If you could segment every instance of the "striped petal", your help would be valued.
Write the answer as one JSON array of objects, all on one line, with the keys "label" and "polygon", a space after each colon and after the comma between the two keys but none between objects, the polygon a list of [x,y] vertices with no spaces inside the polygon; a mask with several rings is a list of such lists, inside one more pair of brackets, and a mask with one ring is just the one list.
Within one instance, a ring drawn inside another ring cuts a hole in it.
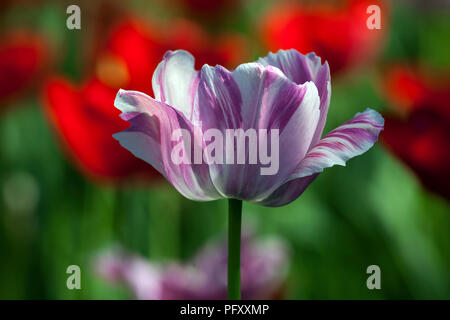
[{"label": "striped petal", "polygon": [[163,102],[173,107],[184,114],[187,119],[192,120],[194,100],[197,91],[198,79],[198,72],[194,68],[194,57],[186,51],[181,50],[169,51],[164,55],[163,61],[159,63],[153,75],[152,84],[156,100]]},{"label": "striped petal", "polygon": [[290,203],[301,195],[323,169],[335,165],[341,165],[345,166],[345,162],[351,158],[361,154],[370,149],[377,140],[380,132],[384,126],[384,120],[379,113],[368,108],[365,112],[359,113],[351,120],[345,123],[329,133],[312,148],[306,155],[294,172],[285,183],[266,198],[256,202],[256,203],[267,206],[281,206]]},{"label": "striped petal", "polygon": [[365,152],[372,147],[377,140],[380,133],[384,126],[384,120],[379,113],[370,109],[361,113],[357,113],[353,119],[333,130],[322,139],[308,152],[295,171],[289,180],[309,176],[315,173],[322,172],[324,168],[339,165],[345,166],[346,161]]},{"label": "striped petal", "polygon": [[276,53],[269,53],[266,57],[258,59],[258,62],[264,65],[271,65],[277,67],[292,81],[298,84],[302,84],[308,81],[313,81],[316,86],[317,87],[320,99],[320,117],[312,142],[314,144],[320,140],[325,124],[331,97],[331,82],[329,65],[326,61],[323,65],[321,62],[321,58],[313,53],[305,55],[300,54],[298,51],[292,49],[290,50],[280,50]]},{"label": "striped petal", "polygon": [[[258,63],[247,63],[239,66],[235,71],[231,72],[221,67],[214,67],[204,66],[201,71],[198,89],[198,108],[203,130],[217,128],[226,136],[225,129],[242,129],[245,133],[249,129],[255,130],[258,149],[261,145],[258,129],[266,129],[268,134],[267,141],[271,151],[270,140],[271,130],[276,129],[279,133],[279,149],[275,172],[267,175],[261,174],[262,163],[250,163],[249,142],[245,151],[245,164],[219,164],[210,166],[211,175],[214,184],[218,191],[226,197],[233,197],[252,201],[271,193],[291,174],[308,150],[319,119],[319,97],[314,83],[310,82],[301,85],[297,85],[286,77],[279,69],[272,66],[265,67]],[[226,156],[227,150],[225,146],[223,151]]]},{"label": "striped petal", "polygon": [[181,144],[177,141],[172,141],[172,133],[181,129],[186,131],[193,138],[182,142],[180,150],[184,156],[191,154],[191,150],[201,147],[201,141],[195,139],[194,128],[181,112],[140,92],[119,90],[115,102],[115,106],[122,111],[121,117],[132,124],[129,128],[113,136],[122,145],[137,157],[149,163],[169,180],[179,192],[189,199],[200,201],[214,200],[220,197],[213,185],[209,174],[208,165],[204,163],[200,164],[195,164],[191,161],[176,164],[172,158],[172,152],[176,146]]},{"label": "striped petal", "polygon": [[195,104],[194,119],[201,119],[203,132],[209,129],[217,129],[221,130],[237,128],[241,127],[242,123],[241,107],[242,103],[242,99],[241,94],[231,72],[220,66],[212,67],[208,65],[204,65],[200,71],[197,97]]}]

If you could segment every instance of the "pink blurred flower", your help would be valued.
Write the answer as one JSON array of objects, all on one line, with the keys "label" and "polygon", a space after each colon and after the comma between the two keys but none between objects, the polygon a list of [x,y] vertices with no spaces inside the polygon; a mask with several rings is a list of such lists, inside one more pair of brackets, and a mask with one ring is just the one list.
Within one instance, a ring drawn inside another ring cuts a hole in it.
[{"label": "pink blurred flower", "polygon": [[[102,278],[113,284],[125,284],[137,299],[155,299],[159,300],[176,299],[227,299],[227,254],[225,242],[210,244],[204,248],[187,264],[172,263],[166,264],[153,263],[128,253],[117,251],[106,253],[97,257],[94,264],[95,269]],[[278,298],[287,274],[288,256],[287,247],[279,240],[275,239],[257,240],[247,234],[242,240],[241,266],[242,280],[242,295],[244,299],[265,299]]]}]

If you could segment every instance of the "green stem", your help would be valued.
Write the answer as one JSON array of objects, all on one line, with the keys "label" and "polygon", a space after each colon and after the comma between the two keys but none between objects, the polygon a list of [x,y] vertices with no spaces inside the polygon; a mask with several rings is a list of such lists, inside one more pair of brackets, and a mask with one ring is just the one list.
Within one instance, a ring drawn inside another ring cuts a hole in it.
[{"label": "green stem", "polygon": [[235,199],[229,199],[228,233],[228,300],[241,300],[240,279],[240,263],[241,241],[241,229],[242,207],[242,201]]}]

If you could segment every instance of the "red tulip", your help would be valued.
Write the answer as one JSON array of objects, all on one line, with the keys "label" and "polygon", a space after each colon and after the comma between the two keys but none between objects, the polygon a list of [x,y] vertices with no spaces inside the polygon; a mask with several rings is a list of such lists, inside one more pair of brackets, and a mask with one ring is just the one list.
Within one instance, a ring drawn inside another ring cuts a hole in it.
[{"label": "red tulip", "polygon": [[171,28],[165,34],[155,27],[150,28],[144,23],[133,19],[123,21],[114,28],[106,41],[105,48],[100,51],[96,60],[94,77],[85,81],[82,86],[74,86],[67,79],[57,78],[48,81],[45,88],[46,111],[66,146],[68,152],[80,167],[88,176],[110,181],[127,180],[137,177],[145,178],[156,176],[155,170],[120,146],[112,135],[125,129],[129,125],[118,117],[119,111],[113,106],[118,89],[138,90],[151,94],[151,75],[161,59],[165,51],[175,46],[192,50],[200,53],[202,63],[224,63],[228,65],[240,55],[232,55],[233,50],[241,48],[237,46],[230,46],[228,42],[223,42],[218,46],[211,45],[212,41],[197,25],[185,21],[173,23]]},{"label": "red tulip", "polygon": [[110,137],[119,129],[128,127],[121,121],[117,120],[117,112],[112,108],[110,103],[115,99],[115,90],[104,85],[96,79],[90,81],[80,88],[76,88],[64,79],[55,78],[49,81],[46,86],[45,91],[47,106],[46,110],[55,127],[63,138],[67,150],[73,157],[80,168],[89,176],[97,179],[113,181],[136,177],[143,178],[156,177],[156,172],[140,160],[132,156]]},{"label": "red tulip", "polygon": [[44,64],[45,57],[45,53],[43,41],[35,35],[29,33],[13,32],[5,37],[0,44],[0,102],[10,98],[18,94],[31,84]]},{"label": "red tulip", "polygon": [[236,65],[243,61],[247,55],[246,45],[242,37],[236,34],[220,34],[214,40],[197,24],[188,20],[181,20],[171,21],[169,26],[149,26],[137,20],[125,20],[113,30],[107,42],[107,49],[103,52],[98,60],[96,71],[99,78],[104,83],[117,89],[122,88],[137,90],[147,92],[151,91],[151,76],[166,51],[180,49],[188,50],[196,54],[198,58],[196,62],[198,68],[206,63],[211,65],[220,64],[228,67]]},{"label": "red tulip", "polygon": [[153,29],[140,21],[131,19],[121,22],[113,29],[107,42],[106,49],[98,60],[97,69],[97,73],[102,81],[106,84],[115,88],[126,87],[135,90],[142,90],[146,91],[151,90],[151,80],[148,74],[152,74],[165,50],[163,45]]},{"label": "red tulip", "polygon": [[383,87],[385,94],[389,101],[397,108],[396,111],[406,113],[411,112],[413,109],[422,107],[426,105],[430,108],[436,109],[438,113],[445,114],[446,118],[450,117],[450,77],[431,75],[416,68],[410,67],[403,65],[398,65],[391,68],[389,72],[384,76]]},{"label": "red tulip", "polygon": [[388,148],[415,172],[425,187],[438,194],[450,200],[450,170],[448,165],[450,161],[450,150],[448,146],[450,139],[450,79],[442,79],[438,82],[430,80],[428,75],[419,71],[399,66],[392,69],[385,78],[385,91],[392,104],[397,108],[393,115],[387,115],[385,129],[380,138]]},{"label": "red tulip", "polygon": [[[310,7],[302,4],[292,3],[277,4],[269,9],[262,22],[261,31],[264,43],[269,50],[288,49],[294,48],[303,53],[307,53],[313,51],[324,59],[328,61],[332,72],[336,73],[367,61],[378,51],[387,27],[386,22],[387,11],[384,1],[362,0],[349,0],[322,4],[316,4]],[[371,16],[367,12],[367,8],[374,4],[379,5],[381,9],[381,29],[368,30],[367,19]]]}]

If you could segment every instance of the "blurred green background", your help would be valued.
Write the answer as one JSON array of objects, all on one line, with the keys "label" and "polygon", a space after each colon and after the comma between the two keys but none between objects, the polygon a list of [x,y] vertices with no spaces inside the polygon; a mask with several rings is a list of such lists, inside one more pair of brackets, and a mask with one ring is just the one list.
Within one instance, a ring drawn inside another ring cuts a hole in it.
[{"label": "blurred green background", "polygon": [[[92,258],[97,252],[119,243],[134,252],[155,261],[187,260],[208,241],[226,232],[227,204],[225,200],[203,203],[188,201],[165,181],[159,180],[149,184],[105,183],[84,174],[64,150],[43,108],[43,84],[51,73],[61,75],[78,84],[91,75],[92,57],[97,54],[92,44],[103,41],[104,36],[90,34],[96,23],[111,23],[96,11],[102,1],[80,1],[82,30],[66,29],[66,7],[71,3],[62,1],[12,1],[1,6],[1,30],[27,29],[39,34],[45,39],[47,56],[45,64],[33,83],[16,95],[1,102],[0,131],[0,299],[121,299],[130,297],[128,290],[105,283],[92,270]],[[350,161],[346,167],[335,167],[325,170],[299,199],[284,207],[268,208],[244,203],[244,222],[255,226],[258,235],[275,235],[287,241],[292,250],[285,295],[286,299],[450,299],[450,213],[448,200],[425,189],[415,173],[379,142],[367,153]],[[368,107],[384,112],[393,108],[382,92],[383,71],[393,63],[405,61],[427,66],[431,73],[450,74],[450,12],[439,7],[424,9],[411,1],[391,1],[383,12],[383,40],[377,44],[376,56],[332,76],[332,97],[325,133]],[[125,4],[108,0],[108,6],[115,7],[114,20],[130,14],[144,21],[164,20],[167,26],[157,32],[166,33],[172,19],[181,18],[197,22],[212,37],[223,30],[243,36],[247,61],[266,55],[269,48],[265,47],[256,27],[278,1],[244,1],[219,18],[209,19],[195,10],[188,11],[177,1],[135,1]],[[82,272],[82,290],[68,290],[66,268],[72,264],[80,265]],[[380,265],[382,290],[368,290],[366,268],[373,264]]]}]

